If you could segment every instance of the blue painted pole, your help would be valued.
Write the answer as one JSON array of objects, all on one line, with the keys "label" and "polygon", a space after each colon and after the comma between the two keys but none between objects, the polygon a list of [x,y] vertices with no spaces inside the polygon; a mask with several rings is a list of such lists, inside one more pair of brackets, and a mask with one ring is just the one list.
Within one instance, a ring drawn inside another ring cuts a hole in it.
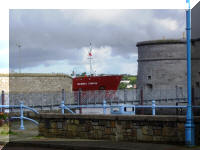
[{"label": "blue painted pole", "polygon": [[156,107],[155,100],[153,100],[152,103],[152,115],[156,115],[155,109]]},{"label": "blue painted pole", "polygon": [[20,122],[21,120],[20,130],[24,130],[24,125],[23,118],[24,120],[23,111],[23,102],[20,102]]},{"label": "blue painted pole", "polygon": [[191,13],[190,4],[190,0],[186,0],[188,7],[186,11],[186,22],[187,40],[187,93],[188,97],[187,110],[186,118],[185,131],[185,141],[187,146],[194,146],[195,144],[195,137],[194,133],[195,129],[193,118],[192,106],[191,95],[192,91],[191,93]]}]

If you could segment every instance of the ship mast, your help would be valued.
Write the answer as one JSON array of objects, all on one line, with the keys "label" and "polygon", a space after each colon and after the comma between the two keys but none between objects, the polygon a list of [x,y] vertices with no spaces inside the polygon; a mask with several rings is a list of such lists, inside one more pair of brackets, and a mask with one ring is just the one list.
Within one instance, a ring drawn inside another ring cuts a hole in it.
[{"label": "ship mast", "polygon": [[89,58],[87,59],[89,59],[90,67],[90,77],[92,74],[92,58],[93,60],[92,55],[92,47],[90,42],[90,49],[88,54]]}]

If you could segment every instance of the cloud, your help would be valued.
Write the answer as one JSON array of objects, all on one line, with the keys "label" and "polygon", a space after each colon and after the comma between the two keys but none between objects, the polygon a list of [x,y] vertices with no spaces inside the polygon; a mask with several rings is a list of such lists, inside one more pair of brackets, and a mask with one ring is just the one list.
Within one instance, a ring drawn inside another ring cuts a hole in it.
[{"label": "cloud", "polygon": [[[59,62],[63,61],[67,62],[66,67],[75,68],[82,68],[79,66],[85,65],[81,67],[88,71],[88,67],[85,66],[86,62],[87,49],[90,41],[95,49],[96,57],[96,63],[95,63],[98,73],[116,72],[121,73],[126,71],[129,72],[129,68],[125,67],[130,65],[137,66],[136,57],[132,57],[138,54],[137,53],[136,43],[139,41],[148,40],[159,39],[165,36],[165,38],[181,38],[183,31],[184,33],[185,27],[184,17],[185,11],[183,10],[10,10],[10,46],[10,68],[15,69],[19,68],[21,62],[23,69],[28,71],[31,68],[41,66],[50,68]],[[22,46],[19,50],[16,45],[19,42]],[[114,66],[121,66],[119,67],[113,67]]]},{"label": "cloud", "polygon": [[178,22],[175,20],[169,19],[171,18],[167,18],[165,19],[157,19],[156,18],[155,23],[159,24],[165,28],[170,31],[176,31],[178,28]]}]

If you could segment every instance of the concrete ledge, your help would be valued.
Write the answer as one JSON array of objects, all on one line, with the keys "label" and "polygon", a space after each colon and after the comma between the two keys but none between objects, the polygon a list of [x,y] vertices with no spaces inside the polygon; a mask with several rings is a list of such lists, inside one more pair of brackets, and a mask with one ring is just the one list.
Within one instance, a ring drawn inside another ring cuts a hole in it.
[{"label": "concrete ledge", "polygon": [[[186,121],[186,117],[184,116],[176,116],[168,115],[170,116],[164,115],[159,115],[155,116],[149,115],[115,115],[89,115],[71,114],[63,114],[65,115],[58,113],[40,113],[42,114],[35,116],[41,119],[51,118],[52,119],[91,119],[96,120],[94,119],[103,120],[121,120],[140,121],[148,120],[149,121],[175,121],[184,122]],[[195,122],[200,122],[200,118],[199,116],[195,116],[197,117],[194,117]]]}]

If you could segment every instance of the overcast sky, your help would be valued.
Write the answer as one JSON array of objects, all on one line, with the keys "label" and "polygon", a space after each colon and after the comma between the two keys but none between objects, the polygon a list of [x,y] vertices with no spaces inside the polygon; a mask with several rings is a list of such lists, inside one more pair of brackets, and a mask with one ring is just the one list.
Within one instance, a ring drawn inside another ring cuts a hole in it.
[{"label": "overcast sky", "polygon": [[[85,71],[89,73],[89,65],[88,54],[90,41],[92,43],[93,51],[93,67],[97,74],[103,73],[112,74],[119,74],[124,73],[133,74],[137,74],[137,50],[136,43],[140,41],[167,38],[182,38],[182,35],[185,30],[185,10],[10,10],[10,15],[9,22],[10,26],[9,30],[10,38],[9,45],[10,69],[18,72],[20,67],[22,72],[57,72],[70,74],[74,70],[78,73],[85,72]],[[21,46],[20,51],[16,44],[20,44]]]}]

